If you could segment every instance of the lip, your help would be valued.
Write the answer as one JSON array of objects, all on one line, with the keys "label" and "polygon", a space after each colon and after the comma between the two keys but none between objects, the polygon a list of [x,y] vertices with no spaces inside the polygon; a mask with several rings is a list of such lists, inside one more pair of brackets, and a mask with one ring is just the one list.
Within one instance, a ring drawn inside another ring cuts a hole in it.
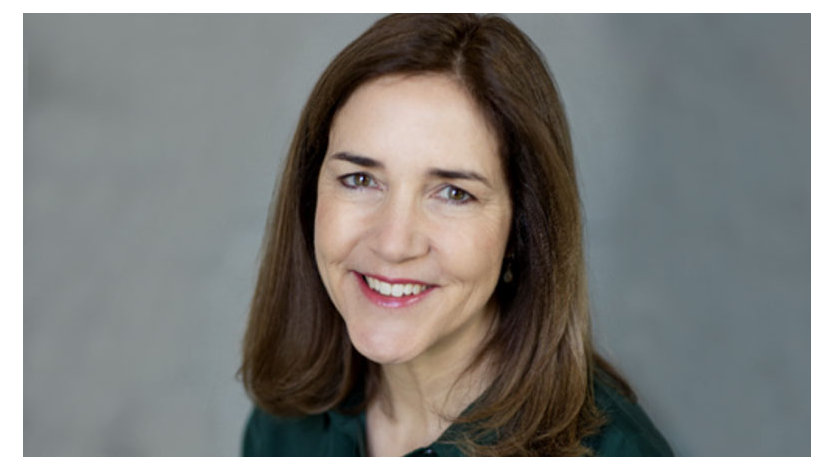
[{"label": "lip", "polygon": [[[430,285],[423,291],[418,294],[405,297],[400,297],[386,296],[379,293],[370,288],[365,282],[361,273],[353,271],[355,277],[363,294],[373,303],[382,307],[389,308],[402,308],[414,305],[424,299],[436,286]],[[370,276],[388,283],[409,284],[426,284],[418,281],[405,279],[392,279],[374,275]]]}]

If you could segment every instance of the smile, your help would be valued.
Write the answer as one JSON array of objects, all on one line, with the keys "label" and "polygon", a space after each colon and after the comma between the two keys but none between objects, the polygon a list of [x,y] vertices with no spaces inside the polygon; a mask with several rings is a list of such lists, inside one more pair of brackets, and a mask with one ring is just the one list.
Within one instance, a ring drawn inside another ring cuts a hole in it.
[{"label": "smile", "polygon": [[375,277],[354,272],[360,286],[361,290],[369,300],[378,305],[390,308],[396,308],[409,306],[423,299],[427,294],[433,290],[435,286],[430,285],[411,280],[383,280]]},{"label": "smile", "polygon": [[398,297],[417,295],[427,289],[429,287],[425,284],[413,283],[408,283],[404,284],[398,283],[390,283],[368,276],[363,276],[364,281],[366,282],[371,289],[385,296]]}]

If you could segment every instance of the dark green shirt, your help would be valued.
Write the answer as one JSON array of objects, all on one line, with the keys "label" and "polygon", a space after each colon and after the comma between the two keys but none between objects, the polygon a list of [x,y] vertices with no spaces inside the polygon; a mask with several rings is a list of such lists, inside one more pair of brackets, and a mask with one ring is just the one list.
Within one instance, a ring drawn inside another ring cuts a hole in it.
[{"label": "dark green shirt", "polygon": [[[244,432],[242,451],[244,456],[366,456],[365,427],[365,414],[348,415],[336,411],[296,418],[276,417],[268,414],[256,407],[251,414]],[[583,441],[597,456],[673,456],[668,444],[639,405],[631,401],[603,382],[595,380],[594,386],[596,406],[605,414],[607,421],[599,433]],[[444,442],[445,438],[461,430],[453,423],[434,444],[413,450],[406,456],[463,456],[461,450],[451,444]]]}]

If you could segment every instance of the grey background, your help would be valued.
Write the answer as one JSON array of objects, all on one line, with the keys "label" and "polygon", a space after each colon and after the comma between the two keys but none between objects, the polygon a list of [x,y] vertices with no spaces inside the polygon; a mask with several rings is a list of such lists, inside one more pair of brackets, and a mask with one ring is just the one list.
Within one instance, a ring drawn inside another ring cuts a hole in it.
[{"label": "grey background", "polygon": [[[25,15],[23,21],[24,84],[23,249],[24,455],[236,455],[249,402],[234,377],[270,194],[299,112],[317,76],[335,54],[379,15],[67,15]],[[573,131],[587,222],[588,255],[596,341],[633,382],[647,411],[680,455],[810,455],[810,15],[509,15],[543,50],[563,93]]]}]

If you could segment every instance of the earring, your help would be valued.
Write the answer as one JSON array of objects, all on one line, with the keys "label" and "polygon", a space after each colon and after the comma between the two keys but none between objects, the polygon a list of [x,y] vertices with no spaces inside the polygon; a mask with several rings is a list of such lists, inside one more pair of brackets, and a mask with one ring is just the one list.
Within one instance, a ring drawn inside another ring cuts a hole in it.
[{"label": "earring", "polygon": [[505,283],[511,283],[513,279],[512,267],[511,266],[512,261],[511,258],[507,258],[506,268],[503,274],[502,278]]}]

